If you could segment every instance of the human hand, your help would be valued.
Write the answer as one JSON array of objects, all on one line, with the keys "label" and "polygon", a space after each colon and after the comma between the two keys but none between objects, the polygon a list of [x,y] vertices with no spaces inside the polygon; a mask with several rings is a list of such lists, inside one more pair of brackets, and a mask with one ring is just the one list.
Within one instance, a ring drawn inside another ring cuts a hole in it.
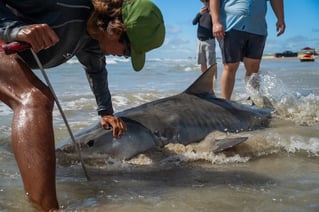
[{"label": "human hand", "polygon": [[214,22],[213,27],[213,35],[216,39],[221,40],[224,38],[224,33],[225,35],[224,29],[222,24],[218,23],[215,24]]},{"label": "human hand", "polygon": [[59,40],[59,39],[55,32],[46,24],[35,24],[31,25],[28,25],[19,30],[17,34],[17,40],[26,42],[30,44],[35,52],[39,52],[41,50],[46,49],[56,44]]},{"label": "human hand", "polygon": [[277,37],[278,36],[279,36],[285,32],[285,28],[286,28],[284,21],[278,21],[276,24]]},{"label": "human hand", "polygon": [[110,129],[111,126],[113,129],[113,137],[118,138],[122,136],[127,130],[127,127],[125,123],[121,119],[116,117],[112,115],[106,115],[101,118],[101,126],[105,129]]}]

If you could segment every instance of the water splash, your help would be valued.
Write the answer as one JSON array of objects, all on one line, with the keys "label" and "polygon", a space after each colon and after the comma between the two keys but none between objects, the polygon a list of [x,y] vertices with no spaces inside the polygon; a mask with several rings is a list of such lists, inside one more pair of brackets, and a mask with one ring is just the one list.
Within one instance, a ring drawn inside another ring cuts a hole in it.
[{"label": "water splash", "polygon": [[307,126],[313,126],[319,123],[319,113],[317,109],[319,106],[319,97],[312,93],[311,93],[306,96],[302,96],[299,92],[289,89],[286,84],[275,75],[270,73],[266,71],[261,71],[260,73],[254,74],[250,77],[246,84],[246,88],[247,92],[254,103],[259,107],[265,107],[265,98],[270,101],[272,105],[276,111],[278,116],[283,119],[290,120],[300,125]]}]

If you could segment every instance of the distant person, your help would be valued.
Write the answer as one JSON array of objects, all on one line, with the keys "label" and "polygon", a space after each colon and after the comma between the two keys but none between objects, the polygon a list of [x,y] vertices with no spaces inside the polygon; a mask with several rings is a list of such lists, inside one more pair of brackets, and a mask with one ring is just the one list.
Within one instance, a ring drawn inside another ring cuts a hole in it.
[{"label": "distant person", "polygon": [[[216,54],[215,47],[216,49],[215,41],[214,37],[212,33],[212,19],[210,14],[209,5],[209,0],[201,0],[205,6],[200,9],[200,11],[196,16],[193,21],[193,25],[198,25],[197,32],[197,62],[201,65],[201,69],[202,73],[206,71],[208,67],[216,63]],[[217,77],[217,70],[215,70],[213,76],[213,81],[212,92],[213,92],[215,85],[216,87]]]},{"label": "distant person", "polygon": [[[267,0],[260,0],[256,1],[246,0],[210,0],[210,7],[213,24],[213,36],[219,40],[224,66],[221,79],[221,85],[222,97],[226,99],[230,99],[234,88],[236,72],[241,61],[243,61],[245,66],[246,72],[245,81],[254,73],[258,73],[267,35],[267,26],[265,17],[267,9]],[[276,28],[278,37],[285,32],[284,10],[283,5],[283,0],[270,0],[271,7],[277,18]]]}]

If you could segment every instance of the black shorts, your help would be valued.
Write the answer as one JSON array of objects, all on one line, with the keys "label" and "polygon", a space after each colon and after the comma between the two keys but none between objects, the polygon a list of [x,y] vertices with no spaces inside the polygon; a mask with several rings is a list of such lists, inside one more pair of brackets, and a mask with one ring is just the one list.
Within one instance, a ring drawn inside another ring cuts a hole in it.
[{"label": "black shorts", "polygon": [[225,33],[224,39],[220,42],[221,52],[223,60],[223,63],[233,63],[240,62],[245,57],[253,59],[261,59],[264,49],[266,38],[266,36],[254,34],[242,31],[234,30],[234,29]]}]

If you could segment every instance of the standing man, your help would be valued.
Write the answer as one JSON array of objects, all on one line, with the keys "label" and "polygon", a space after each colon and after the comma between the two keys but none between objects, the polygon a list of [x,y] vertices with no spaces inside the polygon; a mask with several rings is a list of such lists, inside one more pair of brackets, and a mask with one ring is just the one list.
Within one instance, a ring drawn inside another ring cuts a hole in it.
[{"label": "standing man", "polygon": [[267,1],[270,1],[271,6],[277,18],[276,28],[278,37],[285,32],[284,10],[283,5],[283,0],[210,0],[210,6],[213,24],[213,36],[219,40],[224,66],[221,81],[222,98],[230,99],[234,88],[236,72],[238,68],[240,61],[244,62],[246,73],[245,80],[254,73],[258,73],[267,35],[266,13],[267,9]]},{"label": "standing man", "polygon": [[[198,24],[197,33],[198,42],[197,43],[197,59],[199,65],[200,63],[202,73],[206,71],[208,67],[207,65],[211,66],[215,64],[216,62],[215,40],[213,35],[212,32],[212,19],[210,14],[209,5],[209,0],[201,0],[205,6],[201,8],[199,13],[197,14],[192,23],[194,25]],[[213,74],[213,84],[212,91],[213,93],[214,87],[215,85],[216,87],[217,75],[217,70],[215,70]]]}]

